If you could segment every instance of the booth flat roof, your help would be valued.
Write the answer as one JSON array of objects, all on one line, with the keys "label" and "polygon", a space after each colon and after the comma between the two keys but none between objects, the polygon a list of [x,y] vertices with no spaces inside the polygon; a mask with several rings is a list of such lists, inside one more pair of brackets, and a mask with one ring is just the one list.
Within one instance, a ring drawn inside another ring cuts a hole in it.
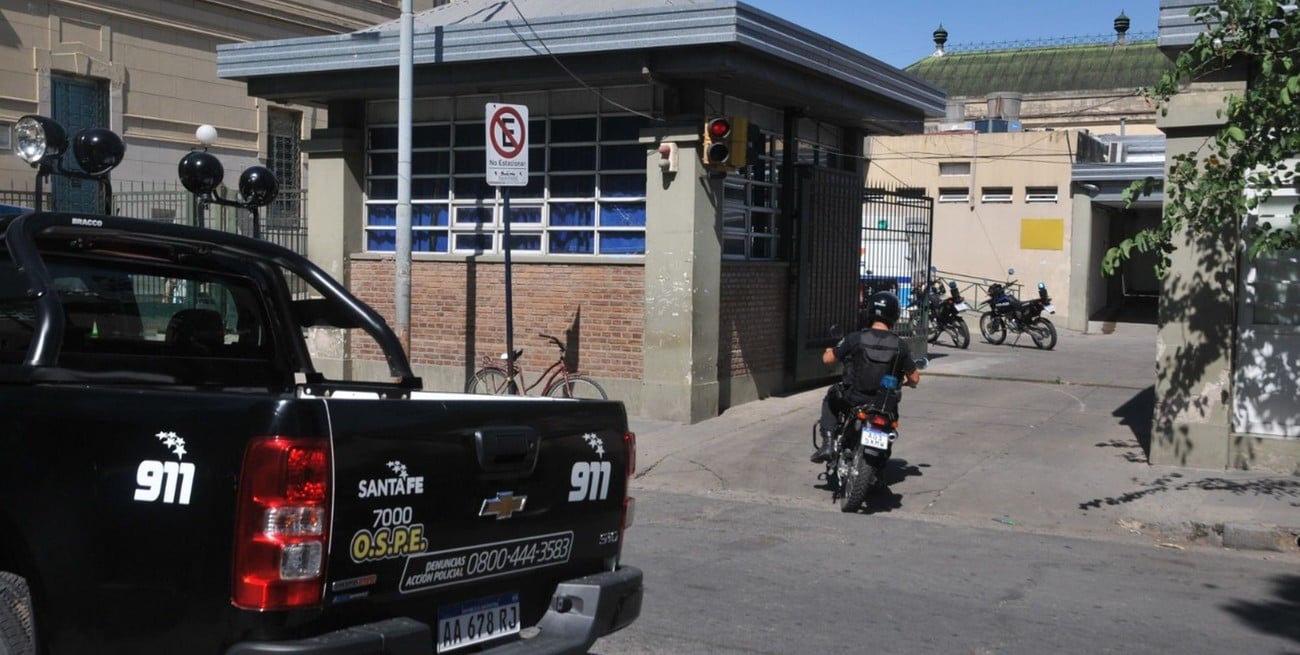
[{"label": "booth flat roof", "polygon": [[[943,115],[945,95],[939,88],[859,51],[736,0],[621,0],[614,9],[604,0],[458,0],[414,16],[412,61],[415,67],[417,94],[555,88],[578,77],[590,85],[643,82],[649,77],[703,83],[711,88],[776,107],[798,107],[804,114],[888,133],[919,131],[920,120]],[[250,95],[286,101],[314,103],[346,98],[390,97],[394,94],[399,55],[399,22],[394,21],[346,34],[222,45],[217,50],[218,76],[248,82]]]}]

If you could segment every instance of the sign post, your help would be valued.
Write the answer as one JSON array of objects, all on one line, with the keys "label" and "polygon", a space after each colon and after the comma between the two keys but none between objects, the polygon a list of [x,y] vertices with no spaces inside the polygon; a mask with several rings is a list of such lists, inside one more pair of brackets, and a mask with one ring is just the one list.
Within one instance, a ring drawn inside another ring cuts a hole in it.
[{"label": "sign post", "polygon": [[527,186],[529,169],[528,152],[528,106],[493,103],[487,103],[485,113],[486,145],[486,182],[490,185],[500,187],[503,201],[502,207],[505,301],[505,321],[507,368],[510,392],[522,391],[513,376],[513,329],[510,216],[510,186]]}]

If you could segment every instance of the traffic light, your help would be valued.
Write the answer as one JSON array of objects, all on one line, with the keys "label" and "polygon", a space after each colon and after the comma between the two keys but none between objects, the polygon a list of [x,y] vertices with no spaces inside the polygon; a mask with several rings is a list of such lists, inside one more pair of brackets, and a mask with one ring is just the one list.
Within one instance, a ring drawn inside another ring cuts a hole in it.
[{"label": "traffic light", "polygon": [[747,133],[748,121],[743,117],[716,117],[706,120],[704,128],[704,140],[701,154],[704,164],[712,167],[734,169],[746,166],[748,143]]}]

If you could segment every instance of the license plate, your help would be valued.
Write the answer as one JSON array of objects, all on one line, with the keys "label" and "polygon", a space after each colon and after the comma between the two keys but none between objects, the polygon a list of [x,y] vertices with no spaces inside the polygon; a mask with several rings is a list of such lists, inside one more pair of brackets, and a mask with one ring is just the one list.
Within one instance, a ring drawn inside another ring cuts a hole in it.
[{"label": "license plate", "polygon": [[960,312],[968,310],[969,306],[964,302],[960,302],[955,304],[956,310]]},{"label": "license plate", "polygon": [[883,450],[889,448],[889,434],[875,430],[868,429],[864,429],[862,433],[862,444],[867,447]]},{"label": "license plate", "polygon": [[442,653],[510,635],[519,634],[520,628],[519,593],[512,593],[439,608],[438,615],[437,653]]},{"label": "license plate", "polygon": [[1045,304],[1043,308],[1044,311],[1050,314],[1055,314],[1055,308],[1054,304]]}]

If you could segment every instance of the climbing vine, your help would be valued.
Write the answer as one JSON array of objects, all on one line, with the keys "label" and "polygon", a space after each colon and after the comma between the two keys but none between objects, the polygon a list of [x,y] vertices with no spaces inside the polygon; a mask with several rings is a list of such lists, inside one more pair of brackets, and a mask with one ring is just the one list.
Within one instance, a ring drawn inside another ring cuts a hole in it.
[{"label": "climbing vine", "polygon": [[[1197,149],[1170,157],[1163,189],[1165,196],[1163,218],[1159,226],[1143,230],[1108,251],[1101,264],[1106,275],[1113,274],[1134,250],[1158,253],[1157,274],[1166,275],[1176,239],[1185,236],[1233,235],[1237,224],[1279,189],[1300,187],[1300,47],[1300,12],[1294,3],[1271,0],[1220,0],[1190,10],[1190,14],[1205,29],[1192,45],[1179,54],[1174,65],[1154,86],[1141,90],[1165,116],[1175,95],[1186,92],[1190,82],[1211,79],[1238,68],[1248,81],[1243,95],[1230,95],[1218,113],[1223,125]],[[1250,255],[1300,248],[1300,202],[1291,209],[1286,220],[1242,222],[1242,234]],[[1157,189],[1160,182],[1150,178],[1132,183],[1123,194],[1128,203]]]}]

